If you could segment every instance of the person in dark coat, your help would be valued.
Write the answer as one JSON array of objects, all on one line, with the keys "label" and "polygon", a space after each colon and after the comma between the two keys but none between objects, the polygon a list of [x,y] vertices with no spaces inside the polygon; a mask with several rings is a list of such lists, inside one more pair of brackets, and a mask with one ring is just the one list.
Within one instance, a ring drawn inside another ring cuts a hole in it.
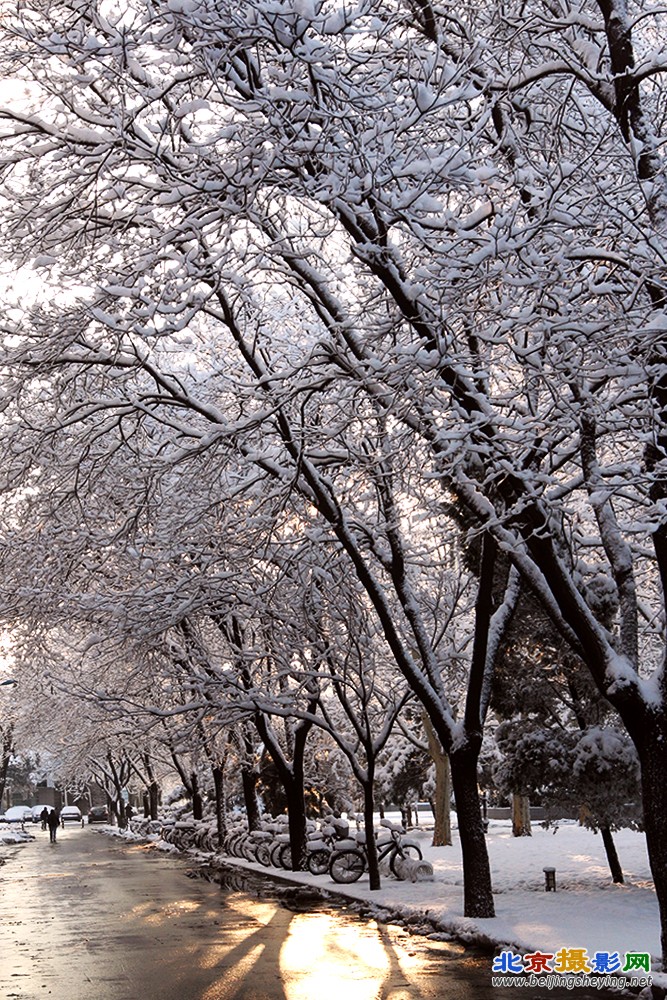
[{"label": "person in dark coat", "polygon": [[48,808],[45,806],[40,814],[41,826],[42,830],[46,830],[48,822],[49,812]]},{"label": "person in dark coat", "polygon": [[52,808],[49,813],[48,818],[48,823],[50,835],[50,841],[55,844],[56,841],[56,832],[58,828],[60,820],[58,814],[54,808]]}]

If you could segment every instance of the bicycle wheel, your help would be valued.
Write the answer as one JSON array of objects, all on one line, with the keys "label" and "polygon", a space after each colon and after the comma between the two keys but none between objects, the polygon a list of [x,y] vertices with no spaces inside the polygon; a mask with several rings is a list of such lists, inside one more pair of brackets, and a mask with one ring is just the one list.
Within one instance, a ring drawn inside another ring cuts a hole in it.
[{"label": "bicycle wheel", "polygon": [[357,881],[363,874],[366,868],[365,855],[360,851],[351,849],[339,851],[332,854],[329,866],[329,872],[333,880],[340,884],[345,884]]},{"label": "bicycle wheel", "polygon": [[257,845],[251,838],[246,836],[242,842],[241,847],[241,856],[246,860],[252,862],[256,861]]},{"label": "bicycle wheel", "polygon": [[236,832],[230,839],[229,848],[229,853],[234,857],[242,857],[242,844],[245,834]]},{"label": "bicycle wheel", "polygon": [[395,867],[395,863],[403,859],[422,860],[423,855],[421,849],[415,844],[406,844],[399,847],[390,855],[389,863],[390,869],[394,877],[399,877]]},{"label": "bicycle wheel", "polygon": [[268,867],[271,863],[270,844],[263,842],[257,846],[257,861],[264,866]]},{"label": "bicycle wheel", "polygon": [[321,849],[310,851],[307,857],[307,866],[310,873],[316,875],[320,875],[324,874],[328,871],[331,854],[330,850]]},{"label": "bicycle wheel", "polygon": [[279,854],[281,849],[283,845],[282,843],[274,843],[270,849],[270,863],[272,867],[277,868],[281,867],[279,859]]},{"label": "bicycle wheel", "polygon": [[278,851],[277,856],[279,866],[286,870],[292,871],[292,862],[291,847],[288,843],[281,845]]}]

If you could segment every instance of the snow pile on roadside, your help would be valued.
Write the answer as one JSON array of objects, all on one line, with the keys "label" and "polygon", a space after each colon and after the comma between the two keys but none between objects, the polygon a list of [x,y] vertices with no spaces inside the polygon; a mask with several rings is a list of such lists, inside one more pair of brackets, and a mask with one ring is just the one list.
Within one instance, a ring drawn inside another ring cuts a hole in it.
[{"label": "snow pile on roadside", "polygon": [[34,835],[18,828],[0,826],[0,844],[13,845],[28,842],[35,839]]}]

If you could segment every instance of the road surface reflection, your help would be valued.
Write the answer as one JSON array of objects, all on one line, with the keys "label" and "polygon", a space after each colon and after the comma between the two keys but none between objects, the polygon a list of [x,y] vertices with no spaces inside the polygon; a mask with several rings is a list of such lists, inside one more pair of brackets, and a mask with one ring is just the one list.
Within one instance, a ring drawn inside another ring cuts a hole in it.
[{"label": "road surface reflection", "polygon": [[[139,846],[130,846],[90,829],[67,829],[54,846],[40,830],[34,843],[5,849],[6,864],[0,867],[0,996],[5,1000],[84,1000],[286,1000],[474,1000],[500,1000],[508,991],[490,987],[490,956],[474,954],[457,944],[409,934],[404,928],[361,917],[315,896],[312,892],[263,879],[230,875],[225,886],[200,878],[187,878],[186,862]],[[587,995],[581,991],[543,991],[545,1000]],[[594,991],[587,996],[602,1000],[601,992]],[[539,991],[531,991],[531,1000],[538,1000]]]}]

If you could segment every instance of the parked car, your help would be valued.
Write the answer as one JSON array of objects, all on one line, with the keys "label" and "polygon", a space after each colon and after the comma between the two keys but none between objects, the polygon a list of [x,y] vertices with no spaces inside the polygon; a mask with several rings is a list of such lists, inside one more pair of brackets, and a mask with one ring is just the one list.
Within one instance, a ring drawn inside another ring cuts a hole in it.
[{"label": "parked car", "polygon": [[43,804],[39,804],[32,807],[31,811],[32,815],[32,822],[37,823],[41,821],[41,812],[46,808],[49,812],[53,806]]},{"label": "parked car", "polygon": [[110,823],[109,809],[105,806],[93,806],[89,809],[88,816],[88,824],[97,823]]},{"label": "parked car", "polygon": [[26,806],[19,805],[8,808],[5,812],[5,820],[10,823],[15,823],[32,822],[32,810]]},{"label": "parked car", "polygon": [[69,806],[63,806],[60,812],[60,821],[63,826],[67,823],[75,823],[82,824],[82,814],[79,808],[75,806],[67,805]]}]

